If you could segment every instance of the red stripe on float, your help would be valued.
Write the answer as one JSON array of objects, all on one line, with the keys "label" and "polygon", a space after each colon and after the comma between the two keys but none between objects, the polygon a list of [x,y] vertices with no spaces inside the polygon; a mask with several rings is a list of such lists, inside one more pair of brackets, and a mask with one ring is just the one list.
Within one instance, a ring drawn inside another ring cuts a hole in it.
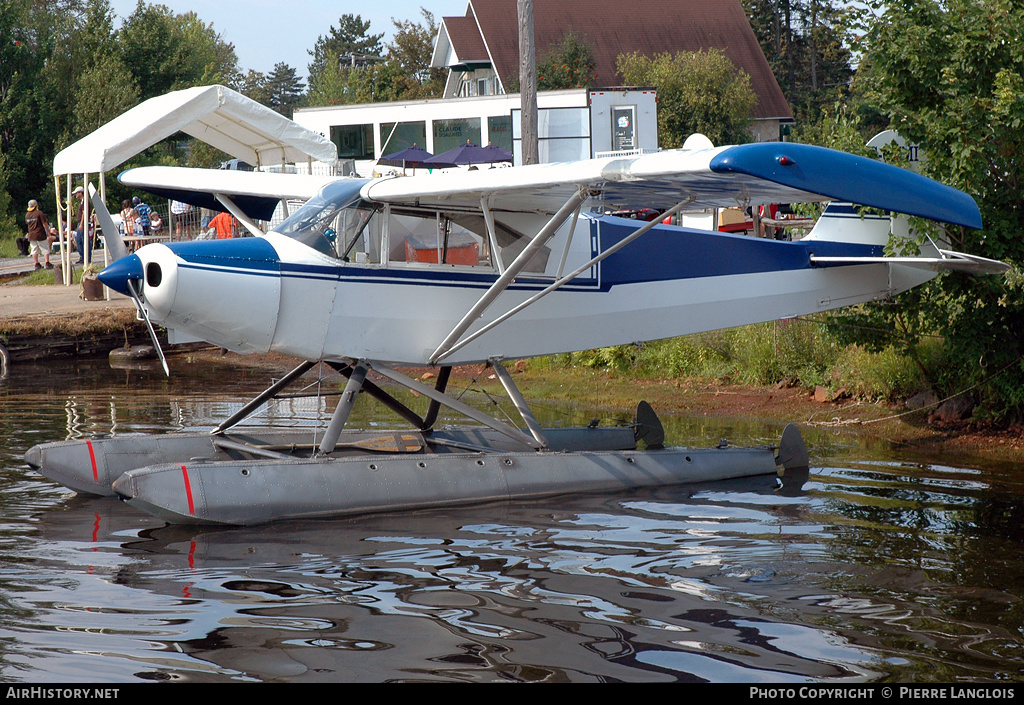
[{"label": "red stripe on float", "polygon": [[192,492],[189,478],[186,467],[185,465],[181,465],[184,483],[188,504],[189,513],[193,515],[195,514],[194,509],[194,505]]},{"label": "red stripe on float", "polygon": [[94,481],[98,482],[98,469],[94,449],[91,441],[86,441],[89,453],[92,469]]}]

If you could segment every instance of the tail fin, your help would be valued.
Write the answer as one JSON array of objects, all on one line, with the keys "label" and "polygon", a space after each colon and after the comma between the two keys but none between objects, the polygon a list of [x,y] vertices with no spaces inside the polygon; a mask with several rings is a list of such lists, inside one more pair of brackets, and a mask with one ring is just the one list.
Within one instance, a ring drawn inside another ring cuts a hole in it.
[{"label": "tail fin", "polygon": [[890,234],[902,230],[893,220],[898,217],[905,220],[905,216],[892,216],[865,209],[850,203],[829,202],[810,233],[802,239],[807,242],[815,240],[885,246],[889,242]]}]

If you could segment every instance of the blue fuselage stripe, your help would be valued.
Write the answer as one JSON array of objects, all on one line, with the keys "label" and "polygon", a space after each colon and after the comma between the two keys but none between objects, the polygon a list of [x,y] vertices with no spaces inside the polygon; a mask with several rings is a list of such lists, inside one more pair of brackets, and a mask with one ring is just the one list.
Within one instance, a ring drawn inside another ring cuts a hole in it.
[{"label": "blue fuselage stripe", "polygon": [[[617,285],[685,279],[706,278],[811,268],[810,256],[883,256],[883,248],[878,246],[821,241],[807,242],[789,242],[660,225],[600,263],[599,281],[592,277],[580,277],[563,288],[580,291],[606,291]],[[261,237],[205,242],[172,243],[168,245],[182,261],[182,268],[259,276],[279,276],[283,278],[377,284],[485,289],[494,283],[498,275],[488,268],[478,271],[371,266],[314,264],[282,262],[273,246]],[[600,248],[607,251],[639,227],[638,221],[606,217],[591,222],[598,230]],[[554,278],[525,275],[517,278],[510,290],[539,290],[550,285]]]},{"label": "blue fuselage stripe", "polygon": [[[877,246],[822,241],[808,242],[791,242],[667,226],[657,226],[647,234],[605,259],[601,274],[602,284],[609,287],[613,285],[666,280],[725,276],[811,268],[810,256],[883,256],[883,247]],[[605,217],[601,221],[601,245],[604,250],[612,247],[636,229],[636,221]]]}]

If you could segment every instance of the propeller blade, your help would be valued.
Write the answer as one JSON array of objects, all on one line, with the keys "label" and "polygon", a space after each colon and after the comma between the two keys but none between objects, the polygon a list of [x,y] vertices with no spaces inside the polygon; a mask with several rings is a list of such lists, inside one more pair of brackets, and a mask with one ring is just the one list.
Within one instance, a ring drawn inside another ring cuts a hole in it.
[{"label": "propeller blade", "polygon": [[159,341],[144,305],[132,279],[126,279],[125,282],[132,298],[143,317],[163,368],[167,377],[170,377],[169,368],[167,363]]},{"label": "propeller blade", "polygon": [[114,223],[112,218],[107,209],[105,204],[94,186],[90,183],[88,187],[91,201],[104,237],[105,245],[113,261],[120,259],[128,254],[126,245],[122,239],[119,229]]}]

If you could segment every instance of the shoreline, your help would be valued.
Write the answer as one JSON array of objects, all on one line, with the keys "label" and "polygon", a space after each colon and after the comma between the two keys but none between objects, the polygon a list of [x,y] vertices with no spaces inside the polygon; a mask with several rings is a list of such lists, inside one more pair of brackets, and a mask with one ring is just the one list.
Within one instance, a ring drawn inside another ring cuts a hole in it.
[{"label": "shoreline", "polygon": [[[1004,428],[970,422],[928,423],[926,410],[910,410],[903,406],[850,399],[828,399],[816,391],[782,385],[761,388],[697,379],[640,379],[591,370],[568,369],[555,372],[535,368],[528,360],[508,365],[524,395],[531,400],[566,404],[584,402],[596,408],[628,409],[644,398],[660,413],[759,420],[832,429],[845,434],[871,437],[938,457],[962,457],[1024,465],[1024,423]],[[17,374],[18,363],[77,356],[103,357],[116,348],[151,343],[144,322],[137,320],[134,305],[129,298],[114,293],[110,300],[88,301],[79,298],[80,286],[28,286],[11,277],[0,284],[0,374]],[[280,354],[242,355],[227,353],[216,347],[202,348],[187,346],[177,349],[164,345],[169,360],[180,354],[216,359],[220,363],[258,367],[273,373],[291,370],[297,362]],[[482,376],[480,365],[456,371],[459,377]]]},{"label": "shoreline", "polygon": [[[568,369],[556,373],[532,369],[529,360],[507,365],[523,395],[531,403],[582,405],[604,411],[632,410],[640,399],[648,401],[659,415],[703,416],[777,423],[781,427],[787,423],[885,442],[911,451],[936,462],[1003,463],[1024,466],[1024,423],[1004,428],[967,422],[927,423],[927,409],[915,409],[848,398],[824,401],[815,398],[815,391],[783,385],[764,387],[724,384],[714,381],[690,379],[635,379],[590,370]],[[295,367],[296,360],[276,354],[238,355],[215,348],[187,351],[191,360],[254,367],[279,375]],[[501,387],[480,364],[453,369],[452,382],[477,378],[489,392],[505,397]],[[417,378],[434,374],[429,368],[402,368],[403,372]],[[167,356],[173,372],[174,352]],[[315,374],[315,367],[307,375]]]}]

